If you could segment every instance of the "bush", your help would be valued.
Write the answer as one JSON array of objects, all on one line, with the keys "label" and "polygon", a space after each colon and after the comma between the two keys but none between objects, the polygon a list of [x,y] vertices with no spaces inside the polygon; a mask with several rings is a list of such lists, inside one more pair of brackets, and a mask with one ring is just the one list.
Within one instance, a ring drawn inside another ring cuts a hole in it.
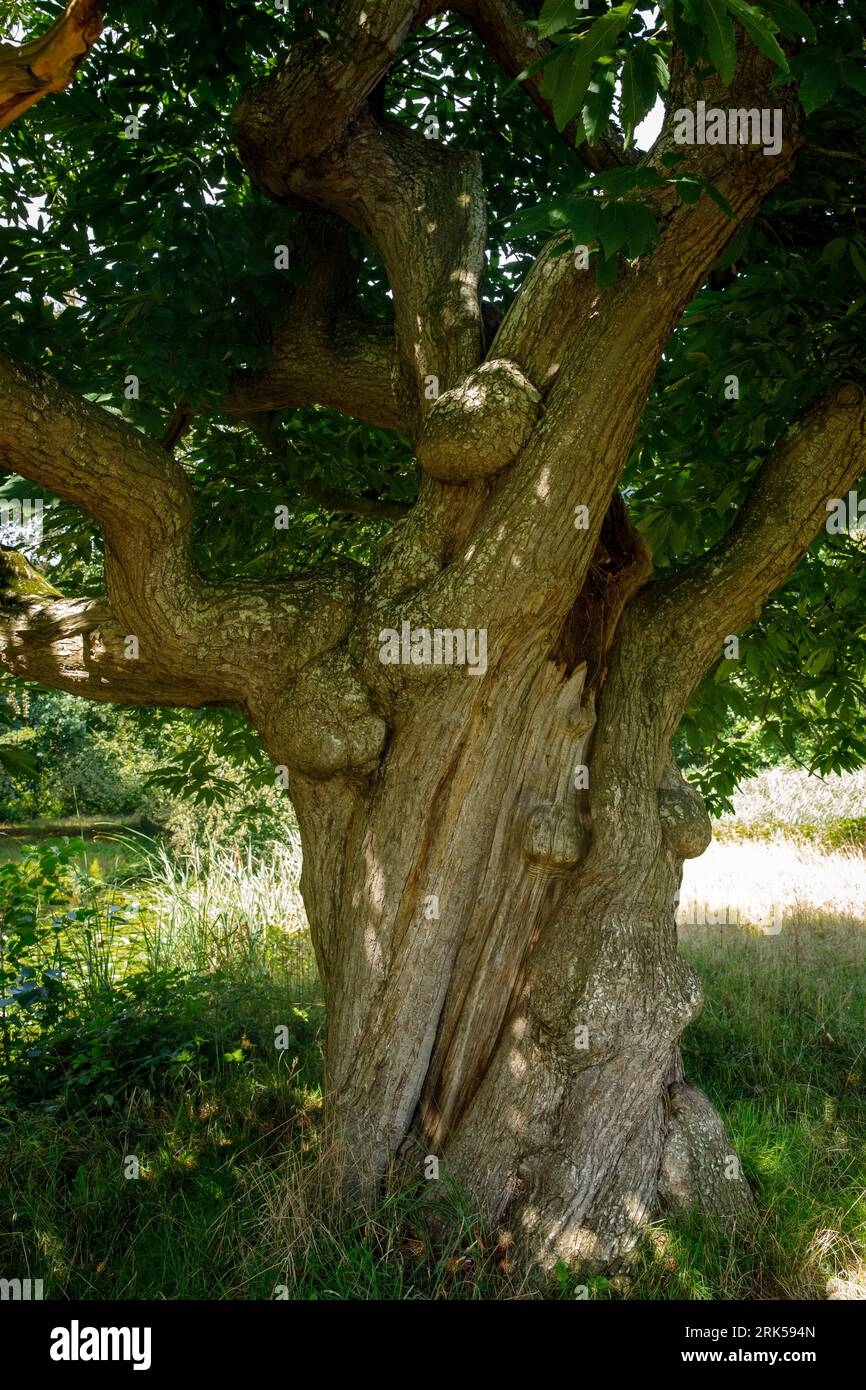
[{"label": "bush", "polygon": [[[312,1078],[318,1069],[317,1044],[320,1011],[294,1008],[282,989],[273,985],[246,986],[223,976],[194,976],[175,969],[136,974],[90,997],[69,978],[57,979],[39,1000],[14,1005],[8,1010],[0,1071],[0,1098],[21,1106],[57,1100],[67,1107],[91,1109],[125,1104],[137,1088],[157,1095],[181,1095],[190,1085],[238,1066],[293,1064]],[[287,1029],[286,1048],[276,1053],[274,1029],[279,1024]]]}]

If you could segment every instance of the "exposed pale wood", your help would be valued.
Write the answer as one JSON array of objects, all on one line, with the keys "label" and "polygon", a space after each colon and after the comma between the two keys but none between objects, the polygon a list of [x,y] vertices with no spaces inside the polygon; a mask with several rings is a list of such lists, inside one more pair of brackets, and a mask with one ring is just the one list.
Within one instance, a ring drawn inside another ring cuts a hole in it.
[{"label": "exposed pale wood", "polygon": [[62,91],[71,84],[79,67],[102,32],[102,12],[98,0],[70,0],[64,12],[46,33],[19,46],[0,44],[0,128],[5,127],[47,94]]}]

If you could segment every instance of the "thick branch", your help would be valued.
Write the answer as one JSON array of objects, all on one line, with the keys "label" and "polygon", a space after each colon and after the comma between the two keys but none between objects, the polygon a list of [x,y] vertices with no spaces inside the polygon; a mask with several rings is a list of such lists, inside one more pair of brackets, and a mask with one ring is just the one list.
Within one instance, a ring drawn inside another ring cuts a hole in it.
[{"label": "thick branch", "polygon": [[393,321],[370,319],[357,310],[356,267],[349,254],[345,229],[317,215],[307,217],[307,234],[300,249],[300,261],[306,273],[303,282],[296,287],[274,331],[269,360],[264,366],[238,373],[220,407],[228,413],[245,415],[260,412],[271,412],[308,404],[320,404],[381,427],[402,431],[411,430],[417,408],[411,386],[400,366]]},{"label": "thick branch", "polygon": [[272,200],[336,213],[372,240],[382,257],[394,295],[397,344],[401,362],[415,382],[418,413],[437,392],[457,384],[480,360],[482,336],[479,288],[484,262],[485,219],[479,157],[441,145],[394,123],[378,123],[367,108],[366,97],[384,75],[421,6],[393,0],[365,7],[346,0],[334,12],[340,41],[311,40],[291,50],[284,66],[273,76],[247,90],[234,113],[237,147],[254,183]]},{"label": "thick branch", "polygon": [[[784,138],[779,154],[769,158],[756,146],[682,145],[688,171],[714,182],[732,206],[733,220],[706,195],[695,205],[674,204],[664,211],[662,236],[656,251],[623,268],[613,288],[600,291],[590,273],[577,267],[558,239],[542,254],[506,316],[488,358],[513,362],[544,398],[544,415],[470,536],[461,567],[443,577],[440,586],[446,609],[464,594],[504,613],[533,612],[558,624],[584,582],[611,497],[630,452],[664,348],[680,316],[739,225],[754,215],[768,191],[788,176],[801,140],[792,96],[779,96]],[[714,80],[705,84],[705,99],[726,107],[763,107],[773,65],[750,44],[742,42],[736,80],[728,90]],[[673,144],[674,111],[695,93],[685,68],[676,65],[668,121],[651,159],[656,160]],[[575,525],[583,507],[589,520],[585,529]]]},{"label": "thick branch", "polygon": [[[814,402],[800,425],[794,427],[768,457],[729,535],[681,575],[646,587],[629,604],[618,627],[594,741],[594,764],[598,786],[605,787],[611,774],[656,789],[669,754],[669,742],[680,721],[690,693],[720,654],[723,640],[757,617],[764,603],[792,571],[827,518],[826,501],[843,496],[866,470],[866,413],[862,388],[847,384]],[[617,806],[596,795],[592,812],[597,824],[616,823]]]},{"label": "thick branch", "polygon": [[208,692],[176,679],[169,666],[135,659],[122,626],[116,621],[107,598],[65,599],[21,553],[3,546],[0,550],[0,664],[14,675],[94,700],[139,705],[195,706],[208,702]]},{"label": "thick branch", "polygon": [[[357,600],[358,574],[348,563],[294,580],[272,582],[239,580],[217,586],[205,584],[192,564],[190,534],[193,500],[190,484],[182,469],[160,445],[135,431],[120,418],[76,397],[46,375],[0,354],[0,463],[86,509],[104,533],[107,595],[115,626],[106,627],[109,609],[55,607],[19,610],[13,615],[18,635],[8,653],[19,661],[27,640],[20,628],[35,624],[29,650],[51,650],[56,642],[78,641],[95,626],[100,631],[100,691],[113,673],[121,700],[134,688],[143,703],[163,702],[232,704],[250,710],[267,704],[275,687],[283,687],[347,635]],[[117,635],[136,638],[131,660],[140,662],[141,684],[120,664],[113,641]],[[70,633],[68,623],[85,625]]]},{"label": "thick branch", "polygon": [[0,44],[0,128],[4,128],[48,93],[61,91],[71,84],[79,67],[102,32],[101,7],[97,0],[70,0],[64,12],[45,34],[20,46]]},{"label": "thick branch", "polygon": [[62,599],[46,602],[31,600],[0,603],[0,666],[22,678],[93,700],[144,706],[199,706],[211,702],[210,693],[175,677],[173,671],[155,668],[154,663],[137,660],[127,655],[129,649],[123,627],[114,619],[107,598],[90,599]]},{"label": "thick branch", "polygon": [[815,400],[800,423],[794,425],[767,458],[732,529],[704,556],[678,576],[650,586],[636,601],[633,622],[641,631],[641,650],[670,666],[670,689],[684,700],[718,655],[723,641],[758,617],[765,603],[791,573],[827,520],[827,503],[832,499],[846,500],[848,492],[866,472],[866,393],[858,384],[846,383]]}]

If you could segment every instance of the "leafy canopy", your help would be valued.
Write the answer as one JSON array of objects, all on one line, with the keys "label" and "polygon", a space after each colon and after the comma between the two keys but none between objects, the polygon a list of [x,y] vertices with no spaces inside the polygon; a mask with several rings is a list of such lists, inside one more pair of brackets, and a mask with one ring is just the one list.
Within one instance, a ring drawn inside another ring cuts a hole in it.
[{"label": "leafy canopy", "polygon": [[[270,325],[297,279],[298,212],[269,203],[250,186],[232,144],[230,112],[246,86],[269,71],[287,47],[317,31],[340,43],[326,5],[110,0],[106,30],[69,91],[40,102],[3,132],[0,150],[0,342],[16,356],[44,366],[73,388],[159,437],[178,401],[203,406],[178,452],[197,486],[196,557],[205,574],[281,575],[339,553],[365,560],[390,522],[330,511],[302,495],[306,481],[410,503],[417,487],[409,440],[315,407],[287,411],[274,423],[287,460],[279,465],[243,423],[218,412],[231,373],[265,359]],[[459,15],[445,13],[408,38],[382,95],[385,114],[419,129],[434,115],[442,141],[482,151],[489,213],[487,298],[504,311],[548,234],[566,231],[563,245],[590,243],[599,284],[611,283],[620,257],[650,254],[658,231],[646,193],[669,181],[685,201],[717,195],[670,160],[664,176],[633,168],[592,175],[574,147],[612,122],[629,147],[665,92],[673,40],[697,70],[733,76],[735,21],[776,64],[775,84],[796,83],[806,117],[806,143],[793,177],[731,243],[671,339],[623,486],[660,572],[676,570],[719,538],[729,526],[766,451],[820,390],[843,376],[862,375],[866,261],[863,208],[864,5],[831,2],[802,7],[793,0],[670,0],[650,10],[598,1],[546,0],[525,12],[554,47],[542,74],[556,123],[548,122],[521,90],[529,74],[509,83]],[[739,777],[784,751],[825,772],[864,764],[866,539],[824,533],[742,642],[740,661],[722,660],[695,694],[683,726],[681,747],[718,807]],[[88,519],[67,503],[52,500],[39,560],[61,590],[85,595],[100,590],[100,539]],[[375,317],[389,313],[388,287],[372,246],[355,237],[364,311]],[[58,13],[46,0],[18,0],[7,7],[5,38],[40,32]],[[182,771],[204,777],[200,720]],[[6,475],[1,500],[40,495],[32,483]],[[274,508],[289,504],[290,526],[274,529]],[[128,377],[138,377],[138,399],[125,399]],[[739,398],[726,399],[725,382],[738,378]],[[275,266],[277,247],[287,247],[287,269]]]}]

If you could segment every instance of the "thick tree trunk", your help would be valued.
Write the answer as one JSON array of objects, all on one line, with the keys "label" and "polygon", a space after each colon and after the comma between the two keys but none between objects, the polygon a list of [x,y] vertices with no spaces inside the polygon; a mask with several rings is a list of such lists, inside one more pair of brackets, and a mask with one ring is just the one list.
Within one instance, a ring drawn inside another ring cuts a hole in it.
[{"label": "thick tree trunk", "polygon": [[[547,1264],[562,1256],[590,1269],[611,1266],[660,1199],[681,1206],[703,1193],[724,1216],[746,1213],[751,1200],[721,1125],[705,1098],[682,1084],[677,1041],[702,1004],[699,981],[678,952],[674,915],[683,857],[704,851],[710,835],[704,807],[670,763],[652,783],[609,750],[612,723],[633,718],[621,679],[604,686],[598,704],[611,712],[598,724],[583,662],[571,675],[529,638],[500,657],[483,682],[456,668],[425,682],[397,721],[379,772],[372,779],[312,781],[294,785],[305,851],[303,889],[326,990],[328,1106],[346,1148],[347,1171],[364,1181],[400,1156],[421,1175],[431,1153],[496,1220],[509,1223],[531,1260]],[[641,727],[620,727],[616,747],[642,742]]]}]

